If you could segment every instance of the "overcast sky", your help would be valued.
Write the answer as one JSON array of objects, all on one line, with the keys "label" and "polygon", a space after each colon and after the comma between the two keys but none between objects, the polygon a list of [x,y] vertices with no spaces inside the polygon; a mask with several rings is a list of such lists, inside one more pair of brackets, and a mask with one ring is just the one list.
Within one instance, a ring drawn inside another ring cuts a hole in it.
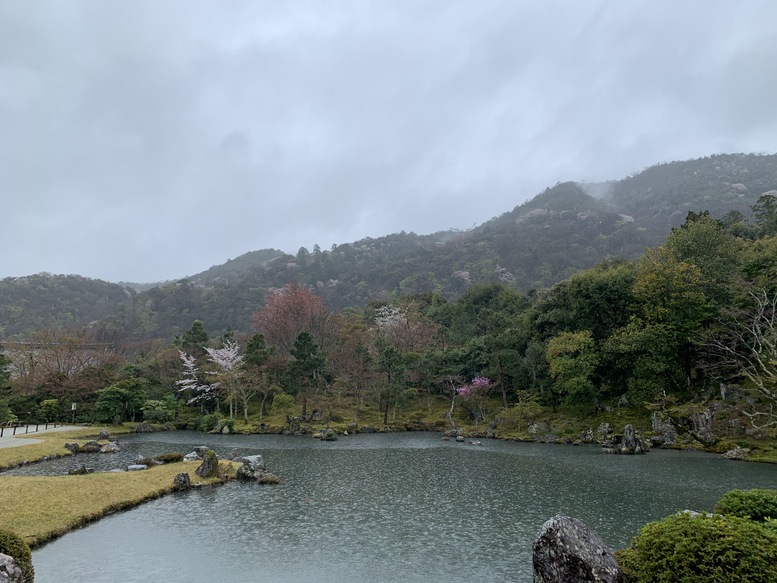
[{"label": "overcast sky", "polygon": [[476,0],[28,1],[0,0],[0,278],[48,271],[118,281],[150,282],[189,276],[249,251],[271,247],[290,252],[407,230],[422,234],[453,228],[466,229],[509,210],[559,181],[617,179],[656,163],[730,152],[777,153],[777,1],[620,1]]}]

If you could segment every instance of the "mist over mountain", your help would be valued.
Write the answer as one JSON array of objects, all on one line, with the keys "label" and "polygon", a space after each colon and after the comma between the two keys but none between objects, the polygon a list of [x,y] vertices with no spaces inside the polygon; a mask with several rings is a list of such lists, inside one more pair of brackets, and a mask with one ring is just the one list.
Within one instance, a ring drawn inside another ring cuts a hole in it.
[{"label": "mist over mountain", "polygon": [[661,244],[672,228],[681,225],[689,212],[709,211],[717,219],[733,212],[749,217],[750,208],[763,193],[777,190],[777,155],[729,154],[653,166],[623,179],[602,183],[558,183],[523,204],[470,230],[452,230],[426,235],[404,232],[335,245],[331,249],[301,248],[294,256],[275,249],[255,250],[182,280],[155,285],[117,284],[71,275],[40,274],[0,280],[0,340],[20,340],[43,328],[99,326],[127,339],[172,338],[200,318],[210,332],[227,329],[250,331],[250,316],[262,306],[267,291],[293,281],[311,286],[332,310],[362,306],[372,300],[433,291],[453,299],[474,283],[496,281],[525,292],[548,287],[610,257],[637,258],[649,247]]}]

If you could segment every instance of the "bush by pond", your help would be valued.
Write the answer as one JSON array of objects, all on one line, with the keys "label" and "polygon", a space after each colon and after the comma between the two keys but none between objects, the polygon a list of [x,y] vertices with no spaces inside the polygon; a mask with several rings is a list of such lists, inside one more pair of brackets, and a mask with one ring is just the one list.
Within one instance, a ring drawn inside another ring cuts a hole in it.
[{"label": "bush by pond", "polygon": [[715,507],[715,512],[722,514],[741,517],[756,521],[762,522],[768,519],[777,519],[777,490],[765,489],[751,489],[749,490],[733,490],[723,495]]},{"label": "bush by pond", "polygon": [[772,583],[777,580],[777,534],[753,521],[735,516],[707,515],[696,515],[682,513],[645,525],[629,546],[615,555],[629,583],[673,583],[679,581],[687,583]]},{"label": "bush by pond", "polygon": [[11,531],[0,529],[0,553],[13,557],[17,565],[22,571],[24,583],[32,583],[34,580],[34,570],[31,558],[31,550],[28,544],[20,537]]}]

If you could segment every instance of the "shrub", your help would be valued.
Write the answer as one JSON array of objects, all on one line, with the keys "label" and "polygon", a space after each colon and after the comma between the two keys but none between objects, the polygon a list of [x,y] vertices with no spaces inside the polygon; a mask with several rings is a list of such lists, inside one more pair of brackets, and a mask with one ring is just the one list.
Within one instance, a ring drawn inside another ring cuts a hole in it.
[{"label": "shrub", "polygon": [[765,489],[753,489],[749,490],[733,490],[723,495],[714,508],[716,513],[740,517],[762,522],[768,519],[777,519],[777,490]]},{"label": "shrub", "polygon": [[23,539],[11,531],[0,529],[0,553],[13,557],[17,565],[22,570],[24,583],[32,583],[34,580],[34,569],[32,564],[30,547]]},{"label": "shrub", "polygon": [[220,413],[214,413],[205,415],[199,418],[199,429],[205,432],[209,432],[216,428],[218,424],[222,417]]},{"label": "shrub", "polygon": [[157,459],[146,456],[139,456],[136,461],[136,464],[143,465],[148,467],[152,467],[158,464]]},{"label": "shrub", "polygon": [[214,429],[214,431],[220,433],[226,426],[231,434],[234,432],[235,420],[231,418],[224,418],[219,420]]},{"label": "shrub", "polygon": [[184,454],[177,452],[170,452],[168,453],[163,453],[155,457],[155,460],[163,464],[179,462],[183,460]]},{"label": "shrub", "polygon": [[694,515],[682,513],[645,525],[629,546],[615,554],[628,582],[633,583],[673,583],[679,581],[686,583],[765,583],[777,581],[777,535],[749,520],[733,516],[709,515]]}]

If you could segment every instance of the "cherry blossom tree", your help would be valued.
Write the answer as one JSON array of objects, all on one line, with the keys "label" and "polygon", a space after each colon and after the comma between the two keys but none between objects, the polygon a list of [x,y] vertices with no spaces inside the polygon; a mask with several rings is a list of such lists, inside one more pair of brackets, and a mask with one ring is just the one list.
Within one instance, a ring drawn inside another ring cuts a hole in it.
[{"label": "cherry blossom tree", "polygon": [[[229,412],[230,418],[234,418],[235,399],[240,394],[243,383],[242,367],[244,363],[244,356],[238,343],[227,340],[222,348],[205,348],[209,361],[215,364],[219,370],[215,372],[220,381],[212,385],[219,388],[224,395],[229,405]],[[247,398],[244,404],[244,413],[247,418]]]},{"label": "cherry blossom tree", "polygon": [[480,376],[475,376],[470,383],[457,388],[456,393],[464,399],[464,401],[472,404],[476,411],[476,425],[481,419],[485,421],[488,405],[488,400],[490,392],[493,386],[493,382],[486,377]]},{"label": "cherry blossom tree", "polygon": [[201,413],[203,412],[205,404],[209,404],[216,400],[216,391],[217,387],[211,384],[203,384],[200,379],[201,374],[196,362],[196,358],[183,351],[178,351],[183,365],[183,377],[175,382],[180,392],[188,395],[187,404],[199,404]]}]

